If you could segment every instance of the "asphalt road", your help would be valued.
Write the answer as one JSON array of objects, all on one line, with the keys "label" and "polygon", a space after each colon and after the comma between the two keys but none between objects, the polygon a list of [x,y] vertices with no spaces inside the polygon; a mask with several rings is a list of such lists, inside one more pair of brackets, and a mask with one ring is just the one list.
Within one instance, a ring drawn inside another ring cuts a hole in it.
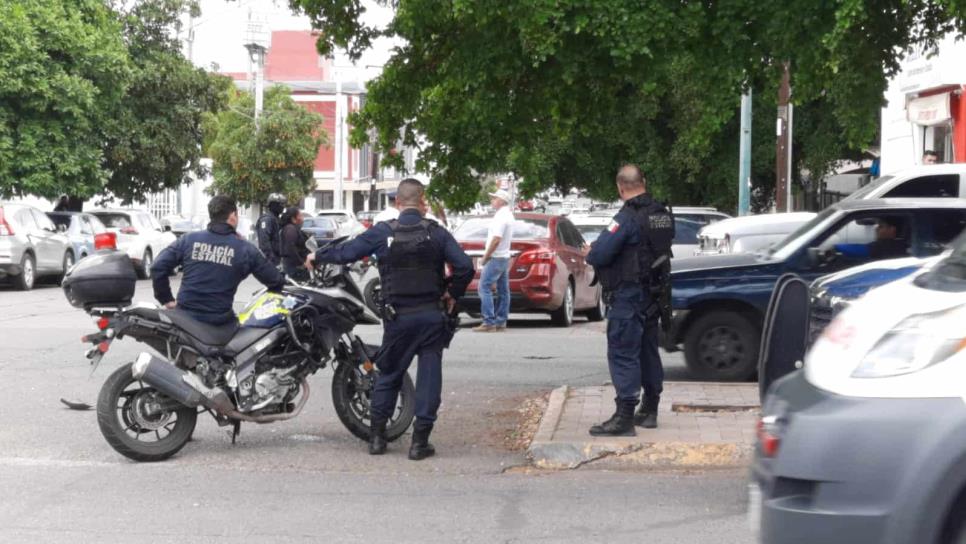
[{"label": "asphalt road", "polygon": [[[744,520],[746,476],[742,471],[683,473],[615,472],[586,467],[574,472],[546,473],[527,471],[524,453],[507,446],[521,418],[521,404],[560,385],[592,385],[608,381],[602,324],[579,323],[568,329],[553,328],[543,317],[512,318],[506,333],[484,334],[461,330],[444,357],[444,402],[433,440],[439,451],[437,458],[416,464],[405,459],[408,435],[384,457],[365,456],[363,443],[349,435],[334,416],[329,395],[331,371],[324,370],[310,380],[313,395],[303,413],[293,420],[266,426],[244,425],[237,444],[211,420],[201,416],[193,439],[180,454],[165,463],[139,466],[116,454],[100,436],[93,411],[71,411],[58,402],[62,397],[94,404],[102,381],[118,366],[133,359],[144,347],[131,340],[117,342],[92,376],[79,337],[95,329],[90,318],[67,304],[58,286],[47,285],[27,293],[0,287],[0,374],[5,391],[0,402],[0,542],[119,542],[137,538],[147,542],[235,542],[352,541],[391,542],[653,542],[724,543],[752,541]],[[686,378],[679,355],[666,359],[668,379]],[[359,330],[368,341],[378,342],[381,328],[372,325]],[[141,281],[137,299],[150,300],[150,283]],[[258,284],[243,284],[238,300],[245,301]]]}]

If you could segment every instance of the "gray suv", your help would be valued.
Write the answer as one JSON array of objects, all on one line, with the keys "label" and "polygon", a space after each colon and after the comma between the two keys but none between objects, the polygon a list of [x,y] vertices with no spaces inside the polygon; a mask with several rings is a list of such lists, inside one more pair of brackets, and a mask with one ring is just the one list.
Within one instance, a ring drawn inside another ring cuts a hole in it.
[{"label": "gray suv", "polygon": [[29,205],[7,202],[0,202],[0,278],[10,279],[17,288],[23,290],[32,289],[37,279],[42,276],[63,276],[76,261],[76,257],[67,236],[41,211]]}]

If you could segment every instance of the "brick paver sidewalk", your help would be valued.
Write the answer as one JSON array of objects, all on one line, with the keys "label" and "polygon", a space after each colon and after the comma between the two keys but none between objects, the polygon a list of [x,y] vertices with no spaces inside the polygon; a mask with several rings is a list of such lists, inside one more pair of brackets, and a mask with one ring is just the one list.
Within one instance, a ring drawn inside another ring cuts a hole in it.
[{"label": "brick paver sidewalk", "polygon": [[570,468],[607,456],[622,456],[627,463],[658,466],[739,466],[748,462],[755,439],[755,426],[759,413],[758,391],[757,384],[742,383],[738,384],[687,382],[667,382],[662,396],[657,429],[636,428],[636,437],[593,437],[588,432],[590,427],[609,418],[614,410],[614,391],[611,385],[579,388],[562,387],[552,393],[549,405],[530,447],[530,454],[535,465],[550,468]]}]

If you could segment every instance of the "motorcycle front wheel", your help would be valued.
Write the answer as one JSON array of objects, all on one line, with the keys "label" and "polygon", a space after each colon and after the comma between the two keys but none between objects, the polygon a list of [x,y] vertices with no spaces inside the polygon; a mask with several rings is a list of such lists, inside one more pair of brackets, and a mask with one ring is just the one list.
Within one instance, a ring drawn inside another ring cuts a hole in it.
[{"label": "motorcycle front wheel", "polygon": [[155,462],[165,460],[179,451],[190,439],[197,421],[197,410],[186,406],[170,409],[172,401],[149,385],[134,378],[132,372],[132,364],[128,363],[119,368],[108,377],[99,394],[97,406],[97,419],[101,432],[111,447],[126,457],[139,462]]},{"label": "motorcycle front wheel", "polygon": [[[371,394],[378,372],[377,368],[368,373],[361,365],[344,362],[337,366],[332,383],[332,397],[335,410],[341,422],[352,434],[364,441],[368,441],[370,436],[370,408]],[[414,417],[415,405],[415,389],[412,381],[407,372],[399,393],[395,410],[387,425],[387,441],[394,441],[403,435],[409,427]]]}]

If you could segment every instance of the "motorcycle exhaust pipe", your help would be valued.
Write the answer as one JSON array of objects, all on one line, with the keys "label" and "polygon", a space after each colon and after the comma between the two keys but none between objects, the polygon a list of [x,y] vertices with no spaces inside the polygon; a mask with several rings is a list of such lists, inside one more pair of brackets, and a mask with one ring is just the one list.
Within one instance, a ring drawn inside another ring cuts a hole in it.
[{"label": "motorcycle exhaust pipe", "polygon": [[222,414],[228,414],[235,411],[234,405],[225,392],[219,389],[207,388],[196,375],[182,370],[169,363],[146,352],[142,352],[133,364],[133,375],[135,379],[142,380],[170,398],[186,406],[194,408],[200,405]]},{"label": "motorcycle exhaust pipe", "polygon": [[224,416],[241,421],[257,423],[269,423],[293,418],[301,412],[309,397],[310,390],[307,381],[302,380],[303,393],[292,411],[288,413],[261,415],[251,415],[238,412],[228,395],[222,389],[213,389],[206,386],[197,375],[180,369],[169,363],[146,352],[142,352],[133,364],[133,375],[135,379],[142,380],[173,400],[192,408],[202,406]]}]

